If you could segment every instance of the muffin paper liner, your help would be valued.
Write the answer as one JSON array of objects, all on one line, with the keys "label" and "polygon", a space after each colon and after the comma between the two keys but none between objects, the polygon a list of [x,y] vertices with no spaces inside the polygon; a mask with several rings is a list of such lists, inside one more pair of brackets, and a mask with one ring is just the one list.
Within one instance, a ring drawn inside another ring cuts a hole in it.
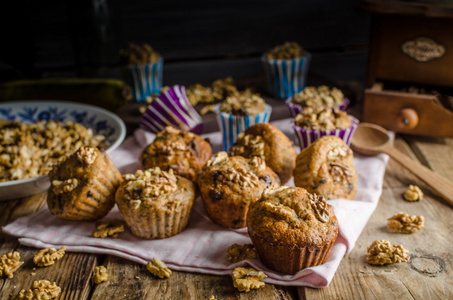
[{"label": "muffin paper liner", "polygon": [[183,131],[190,131],[200,135],[203,131],[204,127],[201,116],[197,112],[190,103],[187,98],[184,86],[176,85],[168,90],[160,94],[147,108],[140,122],[140,126],[144,129],[156,133],[162,131],[167,126],[171,126],[179,129]]},{"label": "muffin paper liner", "polygon": [[352,126],[346,129],[339,129],[328,131],[330,130],[318,130],[304,129],[298,126],[294,125],[292,126],[299,143],[300,148],[303,149],[307,147],[311,144],[316,140],[324,136],[332,135],[336,136],[340,138],[349,146],[352,137],[354,133],[358,126],[359,122],[355,117],[349,116],[352,122]]},{"label": "muffin paper liner", "polygon": [[145,101],[146,97],[150,96],[153,94],[159,94],[162,86],[163,58],[161,57],[157,62],[149,64],[139,65],[128,65],[123,67],[123,76],[126,82],[131,86],[134,100],[141,102]]},{"label": "muffin paper liner", "polygon": [[[295,118],[296,115],[302,111],[304,107],[298,104],[291,102],[292,98],[293,97],[291,97],[286,100],[285,99],[285,103],[289,109],[292,117]],[[342,111],[344,111],[348,106],[350,102],[348,98],[345,97],[344,100],[343,104],[337,107]]]},{"label": "muffin paper liner", "polygon": [[269,122],[270,116],[272,111],[272,107],[268,104],[266,110],[254,116],[241,116],[220,112],[220,105],[216,105],[215,111],[217,114],[217,119],[220,130],[222,134],[223,140],[224,150],[227,151],[235,143],[237,139],[239,134],[244,131],[248,128],[257,123],[265,123]]},{"label": "muffin paper liner", "polygon": [[305,88],[307,75],[311,58],[311,54],[307,52],[305,57],[288,60],[270,60],[266,59],[266,55],[261,56],[269,86],[269,92],[271,95],[280,99],[285,99],[292,96]]}]

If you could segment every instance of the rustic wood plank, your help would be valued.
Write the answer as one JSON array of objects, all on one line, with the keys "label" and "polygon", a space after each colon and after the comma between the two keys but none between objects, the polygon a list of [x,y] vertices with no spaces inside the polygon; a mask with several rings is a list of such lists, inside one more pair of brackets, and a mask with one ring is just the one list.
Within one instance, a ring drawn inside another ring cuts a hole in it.
[{"label": "rustic wood plank", "polygon": [[289,287],[274,286],[267,284],[264,288],[257,290],[253,290],[247,293],[240,293],[233,286],[232,280],[230,276],[219,276],[203,274],[174,271],[169,279],[161,279],[154,276],[146,269],[146,266],[131,262],[124,259],[108,255],[103,264],[107,268],[109,275],[109,280],[96,286],[91,299],[106,299],[110,298],[121,299],[208,299],[212,294],[218,299],[295,299],[295,288]]}]

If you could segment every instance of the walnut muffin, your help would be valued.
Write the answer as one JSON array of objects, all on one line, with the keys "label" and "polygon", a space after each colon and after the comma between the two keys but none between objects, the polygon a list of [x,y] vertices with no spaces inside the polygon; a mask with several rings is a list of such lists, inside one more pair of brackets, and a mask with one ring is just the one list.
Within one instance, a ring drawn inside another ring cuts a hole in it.
[{"label": "walnut muffin", "polygon": [[334,136],[326,136],[319,139],[299,153],[296,159],[296,166],[293,172],[295,185],[307,189],[309,192],[316,193],[328,199],[334,199],[338,198],[353,199],[357,191],[357,185],[358,175],[353,165],[353,152],[342,139]]},{"label": "walnut muffin", "polygon": [[338,232],[338,223],[333,208],[327,203],[323,197],[309,193],[305,188],[281,186],[283,187],[270,191],[250,207],[247,217],[248,233],[263,263],[269,268],[282,274],[293,274],[302,269],[324,263],[336,239]]},{"label": "walnut muffin", "polygon": [[229,157],[226,152],[221,151],[217,153],[215,157],[209,161],[203,169],[198,178],[198,183],[201,195],[208,215],[213,222],[221,226],[229,228],[242,228],[246,226],[246,215],[250,205],[261,198],[264,191],[275,188],[280,186],[280,181],[277,175],[266,164],[260,157],[254,157],[250,159],[239,156],[235,156]]},{"label": "walnut muffin", "polygon": [[116,190],[122,181],[122,176],[105,152],[97,148],[85,147],[81,147],[73,154],[66,159],[55,165],[49,174],[51,185],[48,191],[47,200],[48,207],[51,213],[60,218],[72,220],[97,220],[105,216],[115,204],[114,198]]},{"label": "walnut muffin", "polygon": [[135,236],[144,239],[163,239],[177,234],[183,231],[187,225],[195,198],[195,187],[193,182],[183,177],[174,174],[172,168],[168,172],[156,167],[143,171],[139,170],[134,174],[126,174],[123,176],[124,180],[116,192],[115,199],[121,214]]},{"label": "walnut muffin", "polygon": [[274,125],[267,123],[259,123],[250,127],[244,132],[240,134],[237,141],[229,150],[229,154],[232,156],[239,155],[248,158],[255,156],[261,157],[266,163],[279,177],[282,184],[286,183],[292,177],[292,173],[295,166],[296,151],[293,144],[287,136],[276,127]]},{"label": "walnut muffin", "polygon": [[197,173],[201,171],[206,162],[212,157],[212,149],[209,143],[198,135],[190,132],[184,132],[172,127],[167,126],[164,130],[157,134],[155,140],[143,150],[140,157],[140,161],[144,169],[158,167],[165,171],[173,169],[176,174],[192,180],[194,180]]}]

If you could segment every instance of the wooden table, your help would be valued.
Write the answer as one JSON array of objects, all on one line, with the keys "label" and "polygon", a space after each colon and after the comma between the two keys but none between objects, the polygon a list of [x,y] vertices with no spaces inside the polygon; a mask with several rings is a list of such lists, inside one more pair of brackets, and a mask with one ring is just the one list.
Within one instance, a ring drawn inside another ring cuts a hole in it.
[{"label": "wooden table", "polygon": [[[359,238],[352,252],[343,259],[329,287],[318,289],[299,287],[276,286],[268,284],[263,288],[246,293],[239,293],[233,286],[231,276],[216,276],[174,271],[170,279],[158,279],[150,274],[144,266],[114,256],[79,253],[67,253],[64,258],[51,267],[34,269],[33,256],[39,249],[21,246],[16,238],[0,233],[0,255],[15,250],[20,252],[24,265],[17,270],[12,279],[0,278],[0,299],[10,299],[18,294],[21,289],[29,289],[34,280],[45,279],[56,282],[62,289],[59,299],[208,299],[212,294],[218,299],[453,299],[453,280],[451,274],[453,270],[452,240],[453,224],[453,209],[408,171],[399,166],[395,161],[390,160],[386,171],[382,195],[377,208]],[[453,178],[453,138],[429,138],[398,136],[394,144],[401,150],[447,178]],[[375,239],[388,239],[394,244],[401,244],[410,251],[411,262],[381,266],[373,266],[366,263],[366,249]],[[0,202],[0,224],[3,226],[22,216],[29,215],[44,207],[47,195],[41,194],[21,199]],[[399,211],[425,216],[425,228],[413,234],[401,234],[389,232],[386,226],[388,218]],[[412,203],[402,200],[402,195],[409,184],[417,184],[425,193],[424,201]],[[108,281],[96,286],[91,279],[94,269],[97,265],[104,265],[108,270],[110,277]]]}]

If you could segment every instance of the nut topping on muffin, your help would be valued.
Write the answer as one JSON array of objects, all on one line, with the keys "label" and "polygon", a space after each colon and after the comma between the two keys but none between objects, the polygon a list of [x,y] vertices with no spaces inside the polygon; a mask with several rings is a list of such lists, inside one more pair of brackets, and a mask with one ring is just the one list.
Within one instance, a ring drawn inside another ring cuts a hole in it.
[{"label": "nut topping on muffin", "polygon": [[56,194],[60,194],[70,192],[74,190],[78,185],[78,181],[76,178],[72,178],[64,181],[54,180],[52,182],[53,189],[51,190]]},{"label": "nut topping on muffin", "polygon": [[78,158],[80,162],[87,164],[93,164],[97,156],[97,154],[94,148],[86,147],[81,147],[77,152],[77,158]]},{"label": "nut topping on muffin", "polygon": [[162,170],[158,167],[144,171],[140,170],[136,171],[135,175],[129,174],[123,177],[125,181],[128,181],[125,188],[129,195],[130,199],[135,199],[141,195],[142,193],[147,195],[154,196],[158,196],[164,193],[169,193],[173,192],[177,189],[176,178],[171,168],[168,172]]}]

